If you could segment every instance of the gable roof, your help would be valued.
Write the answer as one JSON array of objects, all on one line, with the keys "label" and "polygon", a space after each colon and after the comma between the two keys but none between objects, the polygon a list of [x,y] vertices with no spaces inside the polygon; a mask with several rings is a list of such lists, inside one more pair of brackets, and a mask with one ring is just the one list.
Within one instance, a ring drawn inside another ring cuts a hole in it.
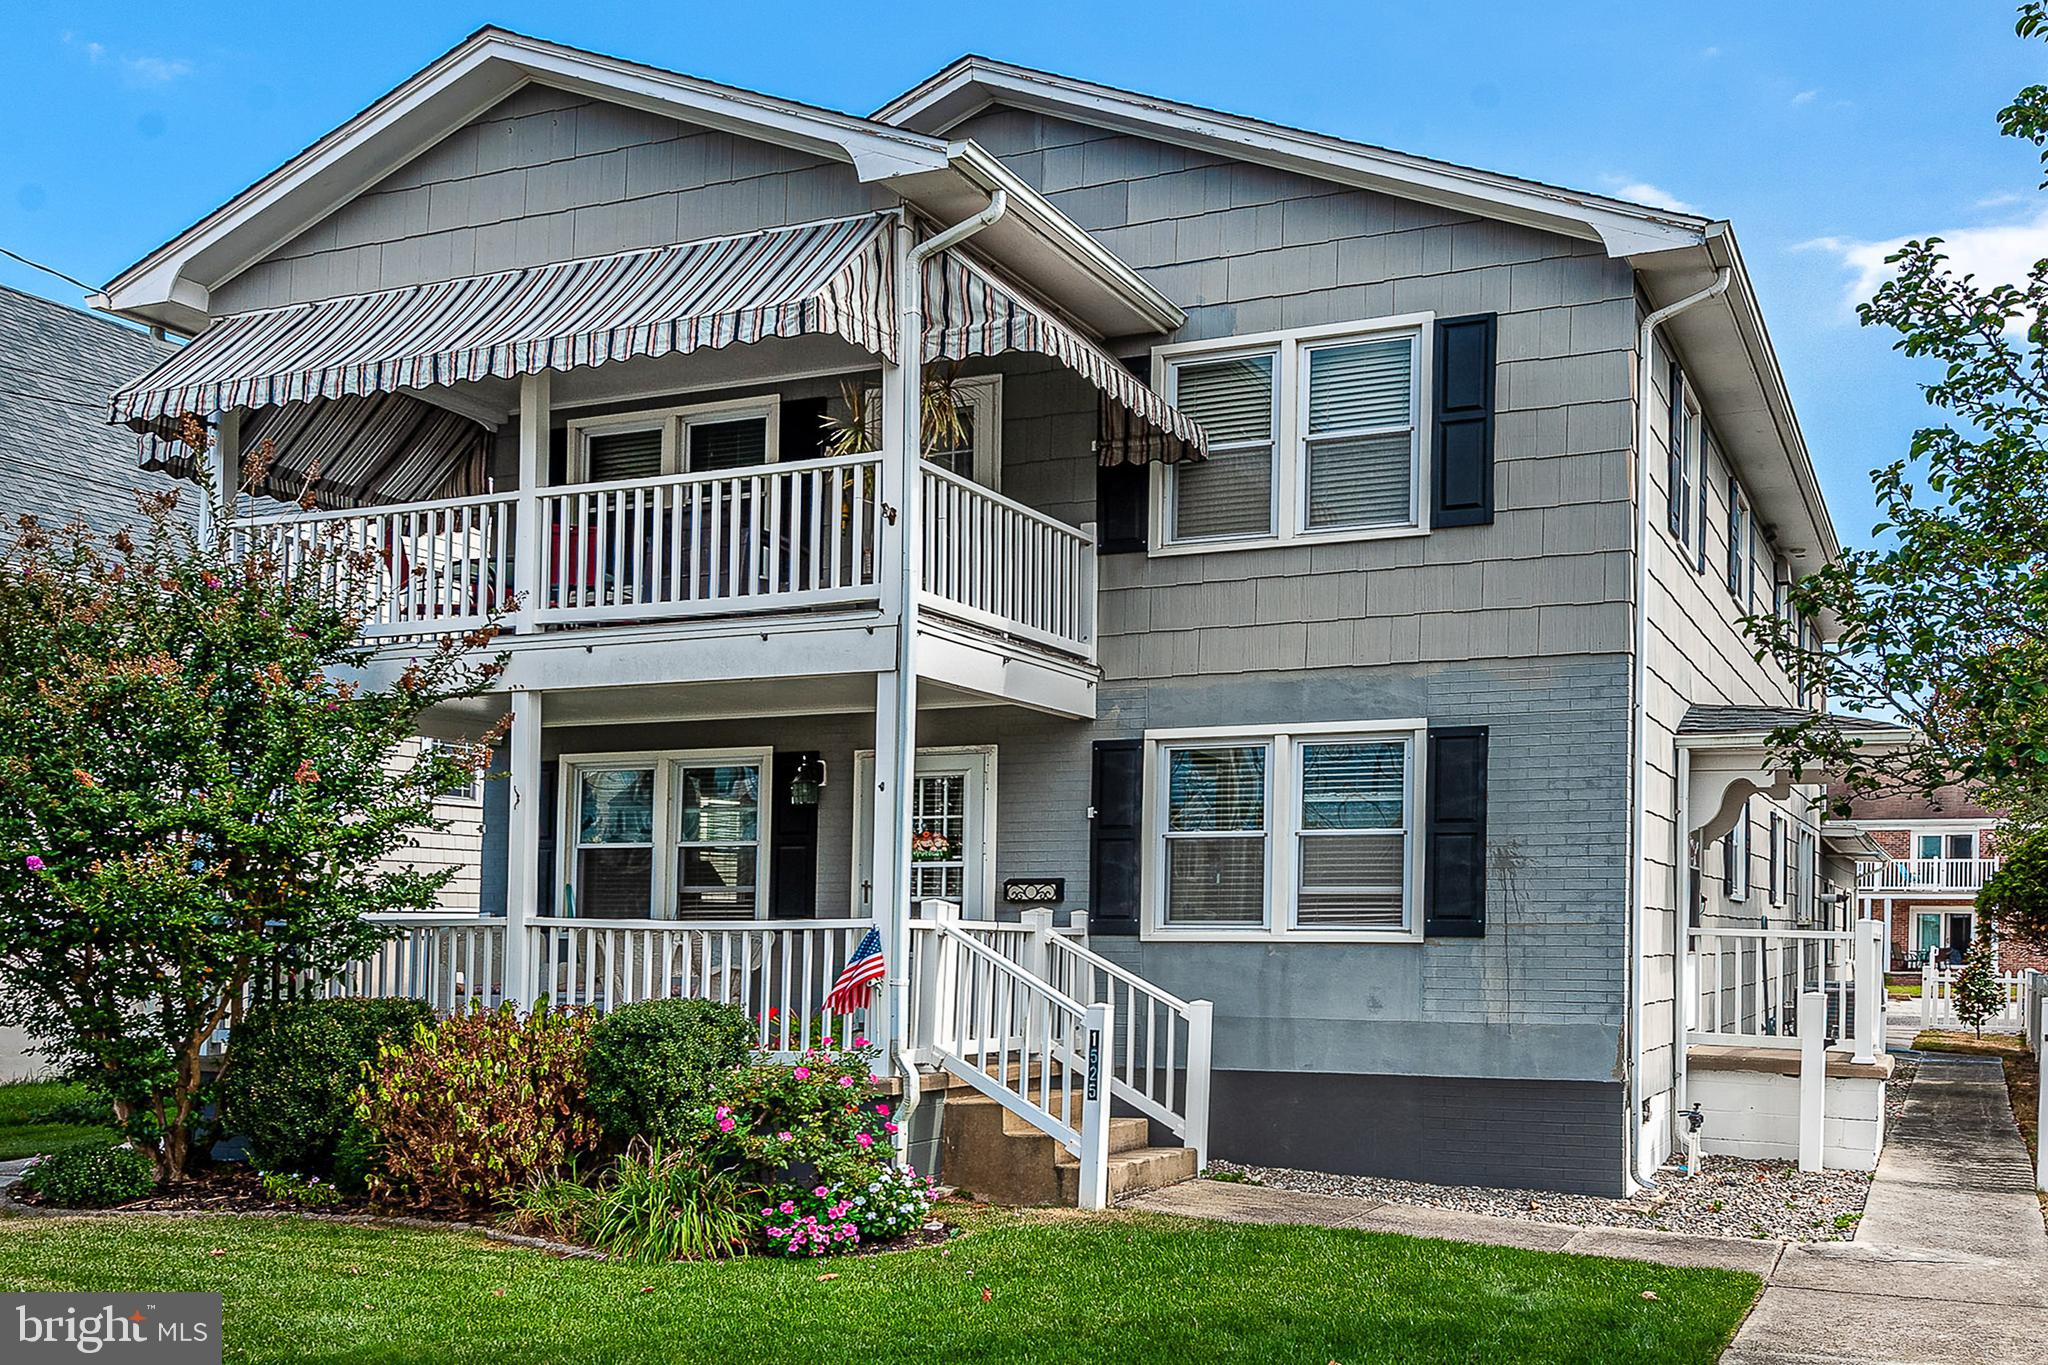
[{"label": "gable roof", "polygon": [[108,532],[139,520],[132,497],[136,489],[170,490],[171,481],[137,471],[135,434],[104,424],[113,389],[134,375],[161,362],[177,348],[140,332],[69,306],[0,286],[0,504],[9,514],[32,513],[47,521],[66,521],[80,513],[96,531]]},{"label": "gable roof", "polygon": [[1176,306],[978,147],[486,26],[190,228],[121,272],[93,300],[95,306],[193,335],[205,328],[212,314],[210,291],[522,87],[537,83],[851,164],[861,181],[886,186],[945,224],[982,208],[995,187],[1010,192],[1014,211],[981,239],[982,250],[1011,255],[1007,263],[1054,302],[1104,335],[1169,330],[1185,319]]},{"label": "gable roof", "polygon": [[1086,123],[1356,186],[1602,243],[1615,256],[1698,243],[1709,222],[1705,218],[1473,168],[1177,102],[969,54],[876,111],[876,120],[929,135],[943,135],[977,112],[993,104],[1074,118]]},{"label": "gable roof", "polygon": [[1840,547],[1748,272],[1728,222],[1455,164],[1121,89],[969,54],[883,106],[873,117],[925,135],[946,135],[978,111],[996,105],[1032,111],[1226,157],[1599,243],[1610,256],[1629,262],[1651,310],[1699,291],[1727,268],[1732,284],[1722,295],[1667,322],[1663,332],[1684,357],[1688,377],[1705,398],[1724,451],[1735,461],[1754,499],[1772,510],[1766,527],[1803,573],[1839,556]]}]

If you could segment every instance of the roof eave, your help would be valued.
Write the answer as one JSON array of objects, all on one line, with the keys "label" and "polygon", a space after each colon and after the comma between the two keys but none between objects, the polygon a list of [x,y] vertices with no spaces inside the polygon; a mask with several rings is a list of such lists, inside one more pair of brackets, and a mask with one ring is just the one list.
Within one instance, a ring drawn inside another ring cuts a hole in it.
[{"label": "roof eave", "polygon": [[1709,220],[1382,149],[970,56],[959,60],[874,113],[876,120],[940,136],[992,102],[1066,117],[1203,151],[1220,152],[1320,178],[1600,243],[1613,257],[1698,243]]}]

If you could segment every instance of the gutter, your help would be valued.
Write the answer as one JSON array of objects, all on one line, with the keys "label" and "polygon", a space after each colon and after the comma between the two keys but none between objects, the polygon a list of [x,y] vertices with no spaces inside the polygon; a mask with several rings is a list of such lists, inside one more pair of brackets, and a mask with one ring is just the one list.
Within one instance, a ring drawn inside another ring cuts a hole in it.
[{"label": "gutter", "polygon": [[897,578],[899,592],[894,683],[894,750],[888,790],[898,809],[892,824],[889,952],[890,1037],[893,1059],[905,1078],[899,1106],[897,1144],[899,1157],[907,1155],[911,1115],[922,1095],[904,1026],[909,1017],[911,905],[909,876],[911,837],[908,797],[915,779],[917,728],[916,644],[921,558],[922,337],[924,328],[922,265],[927,259],[960,244],[1004,217],[1010,207],[1008,193],[997,188],[981,212],[920,243],[912,241],[913,231],[907,215],[897,222],[899,266],[896,282],[899,315],[898,344],[904,483],[900,497]]},{"label": "gutter", "polygon": [[1649,572],[1648,549],[1651,539],[1651,395],[1654,389],[1653,344],[1657,328],[1674,316],[1724,293],[1733,281],[1732,269],[1721,267],[1713,284],[1651,312],[1641,323],[1637,347],[1637,464],[1632,626],[1630,802],[1627,980],[1628,1040],[1627,1108],[1624,1126],[1624,1190],[1652,1182],[1652,1173],[1643,1169],[1642,1118],[1642,1062],[1645,1003],[1643,999],[1646,835],[1645,784],[1650,721],[1646,704]]}]

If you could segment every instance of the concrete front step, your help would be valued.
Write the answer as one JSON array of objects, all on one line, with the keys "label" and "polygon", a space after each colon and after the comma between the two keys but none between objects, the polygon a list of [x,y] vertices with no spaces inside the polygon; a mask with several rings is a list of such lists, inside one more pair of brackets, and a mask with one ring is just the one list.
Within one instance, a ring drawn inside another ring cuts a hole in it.
[{"label": "concrete front step", "polygon": [[[941,1119],[941,1173],[947,1184],[988,1202],[1013,1205],[1077,1204],[1080,1166],[1059,1142],[995,1101],[979,1093],[954,1091],[948,1095]],[[1149,1122],[1138,1117],[1113,1117],[1110,1126],[1109,1186],[1112,1196],[1143,1191],[1194,1175],[1196,1168],[1195,1152],[1186,1148],[1149,1146]]]}]

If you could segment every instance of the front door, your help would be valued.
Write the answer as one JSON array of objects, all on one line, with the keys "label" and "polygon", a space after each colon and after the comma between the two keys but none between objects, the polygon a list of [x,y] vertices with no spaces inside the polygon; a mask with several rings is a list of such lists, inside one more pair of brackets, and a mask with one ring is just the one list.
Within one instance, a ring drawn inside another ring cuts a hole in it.
[{"label": "front door", "polygon": [[[960,906],[964,918],[993,918],[991,892],[994,810],[990,799],[995,755],[993,747],[919,751],[911,798],[912,826],[911,896],[914,903],[939,898]],[[858,913],[873,914],[872,842],[874,785],[872,752],[864,751],[856,757],[856,778],[861,795],[855,830]]]}]

